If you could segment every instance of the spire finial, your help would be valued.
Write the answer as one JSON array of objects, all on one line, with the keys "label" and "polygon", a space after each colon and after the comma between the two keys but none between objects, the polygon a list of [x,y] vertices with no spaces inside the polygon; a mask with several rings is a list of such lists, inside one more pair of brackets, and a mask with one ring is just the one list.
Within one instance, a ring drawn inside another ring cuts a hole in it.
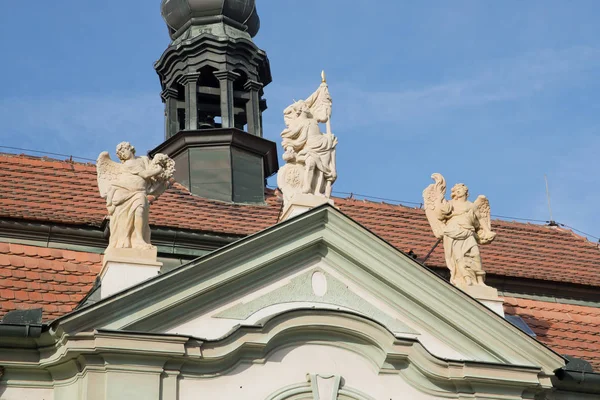
[{"label": "spire finial", "polygon": [[324,70],[323,69],[321,74],[322,82],[322,83],[326,83],[326,75]]}]

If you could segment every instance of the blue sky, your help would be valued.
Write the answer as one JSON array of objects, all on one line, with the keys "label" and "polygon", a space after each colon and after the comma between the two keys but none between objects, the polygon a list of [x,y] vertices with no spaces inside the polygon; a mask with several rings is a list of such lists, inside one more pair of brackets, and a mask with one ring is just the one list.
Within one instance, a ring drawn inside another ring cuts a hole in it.
[{"label": "blue sky", "polygon": [[[549,178],[554,220],[600,237],[600,217],[598,213],[600,158],[600,43],[600,2],[455,0],[451,1],[363,0],[257,0],[262,28],[255,41],[270,57],[274,82],[266,88],[265,137],[279,143],[279,134],[284,127],[281,112],[295,98],[307,97],[319,84],[321,68],[326,70],[334,104],[332,127],[339,139],[338,156],[339,178],[333,190],[417,203],[433,172],[443,173],[450,186],[459,181],[468,184],[473,200],[479,193],[489,196],[493,215],[548,220],[544,173]],[[160,17],[158,0],[104,0],[100,2],[61,0],[53,2],[8,2],[0,16],[0,42],[2,89],[0,93],[0,145],[49,151],[94,159],[102,150],[113,150],[118,141],[129,140],[142,152],[158,145],[163,139],[163,109],[159,96],[160,86],[152,65],[169,43],[166,27]]]}]

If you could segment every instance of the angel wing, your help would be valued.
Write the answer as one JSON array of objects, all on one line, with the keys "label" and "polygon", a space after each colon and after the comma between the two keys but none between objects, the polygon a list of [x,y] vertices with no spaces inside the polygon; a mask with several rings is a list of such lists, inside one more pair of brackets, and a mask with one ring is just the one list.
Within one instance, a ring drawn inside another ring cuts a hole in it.
[{"label": "angel wing", "polygon": [[491,228],[491,210],[489,200],[485,196],[481,195],[474,202],[479,223],[479,226],[477,232],[477,239],[478,243],[483,244],[487,244],[492,242],[496,236],[496,233],[493,232]]},{"label": "angel wing", "polygon": [[98,157],[96,166],[97,168],[97,179],[99,191],[102,198],[106,198],[110,188],[117,179],[122,172],[122,165],[111,160],[109,153],[105,151],[101,153]]},{"label": "angel wing", "polygon": [[445,198],[446,190],[446,182],[443,176],[438,173],[434,173],[431,177],[435,183],[429,185],[423,192],[423,196],[426,215],[435,236],[440,240],[443,236],[444,224],[440,217],[442,216],[442,205],[446,202]]}]

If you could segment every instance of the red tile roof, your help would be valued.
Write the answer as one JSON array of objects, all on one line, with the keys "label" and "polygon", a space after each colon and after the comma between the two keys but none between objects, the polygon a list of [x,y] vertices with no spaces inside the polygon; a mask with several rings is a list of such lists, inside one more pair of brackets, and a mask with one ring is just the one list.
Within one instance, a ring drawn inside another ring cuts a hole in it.
[{"label": "red tile roof", "polygon": [[101,268],[101,255],[89,253],[14,244],[0,243],[0,319],[9,311],[21,309],[43,308],[43,317],[45,321],[54,319],[74,309],[90,290]]},{"label": "red tile roof", "polygon": [[[106,214],[104,203],[97,191],[95,166],[91,165],[23,156],[0,154],[0,181],[3,185],[0,195],[0,217],[65,224],[101,226]],[[44,308],[44,320],[51,320],[72,310],[90,290],[101,267],[101,256],[89,253],[12,244],[0,243],[0,318],[9,310],[40,307]],[[498,234],[495,242],[481,249],[487,272],[503,276],[519,277],[600,287],[600,251],[597,246],[569,231],[560,228],[494,220],[493,227]],[[184,187],[177,184],[151,206],[151,224],[155,226],[241,236],[252,234],[276,223],[281,207],[281,201],[274,192],[269,192],[266,205],[240,205],[208,200],[191,195]],[[577,306],[531,300],[506,298],[506,313],[520,315],[536,333],[539,340],[560,353],[582,358],[600,369],[600,308]],[[334,200],[339,209],[404,252],[411,250],[423,258],[436,242],[422,210],[395,205],[340,198]],[[430,266],[445,268],[441,244],[426,263]]]},{"label": "red tile roof", "polygon": [[[597,245],[571,231],[555,227],[494,220],[491,225],[497,236],[493,243],[480,247],[485,271],[495,275],[588,285],[600,286],[600,250]],[[401,206],[346,199],[335,199],[336,206],[352,218],[365,226],[400,250],[407,252],[412,249],[420,258],[425,257],[438,240],[433,235],[423,210]],[[427,266],[445,268],[444,251],[441,243],[426,262]]]},{"label": "red tile roof", "polygon": [[537,339],[558,353],[583,359],[591,363],[595,371],[600,371],[600,308],[564,304],[513,298],[505,298],[504,308],[507,314],[520,316],[537,335]]},{"label": "red tile roof", "polygon": [[[95,166],[26,156],[0,154],[0,179],[4,187],[0,194],[0,218],[5,217],[68,224],[100,226],[106,215],[106,209],[97,189]],[[493,228],[499,234],[492,244],[481,248],[486,271],[496,275],[600,286],[600,252],[598,246],[571,232],[560,228],[504,221],[493,221]],[[273,192],[269,192],[266,205],[241,205],[209,200],[191,195],[183,186],[176,184],[152,205],[150,221],[153,226],[187,229],[221,234],[246,236],[276,224],[282,202]],[[420,257],[424,257],[436,242],[422,210],[408,207],[359,200],[335,198],[335,204],[339,209],[402,251],[412,250]],[[426,263],[431,267],[446,268],[441,244]]]},{"label": "red tile roof", "polygon": [[[100,226],[107,215],[104,201],[99,195],[96,180],[96,169],[94,165],[69,162],[19,155],[0,154],[0,179],[3,183],[3,189],[0,193],[0,218],[5,217],[65,224]],[[278,199],[272,195],[268,201],[268,205],[239,205],[207,200],[192,195],[182,186],[175,183],[151,208],[151,224],[157,226],[187,229],[243,236],[254,233],[276,223],[279,211]]]},{"label": "red tile roof", "polygon": [[[44,321],[51,320],[73,310],[88,292],[101,268],[101,256],[97,254],[14,244],[0,243],[0,319],[9,311],[17,309],[43,308]],[[581,358],[591,363],[595,370],[600,370],[600,308],[555,303],[513,298],[505,298],[504,310],[507,314],[520,316],[537,335],[537,339],[559,353]]]}]

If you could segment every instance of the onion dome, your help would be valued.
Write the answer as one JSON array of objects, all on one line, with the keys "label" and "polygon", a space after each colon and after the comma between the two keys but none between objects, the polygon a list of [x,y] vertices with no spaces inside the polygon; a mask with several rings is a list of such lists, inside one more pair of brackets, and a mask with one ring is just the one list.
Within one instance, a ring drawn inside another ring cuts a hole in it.
[{"label": "onion dome", "polygon": [[260,22],[255,5],[255,0],[162,0],[161,5],[161,13],[171,32],[172,37],[190,22],[197,24],[212,23],[216,21],[221,17],[226,17],[223,21],[236,24],[253,37],[257,34],[260,27]]}]

